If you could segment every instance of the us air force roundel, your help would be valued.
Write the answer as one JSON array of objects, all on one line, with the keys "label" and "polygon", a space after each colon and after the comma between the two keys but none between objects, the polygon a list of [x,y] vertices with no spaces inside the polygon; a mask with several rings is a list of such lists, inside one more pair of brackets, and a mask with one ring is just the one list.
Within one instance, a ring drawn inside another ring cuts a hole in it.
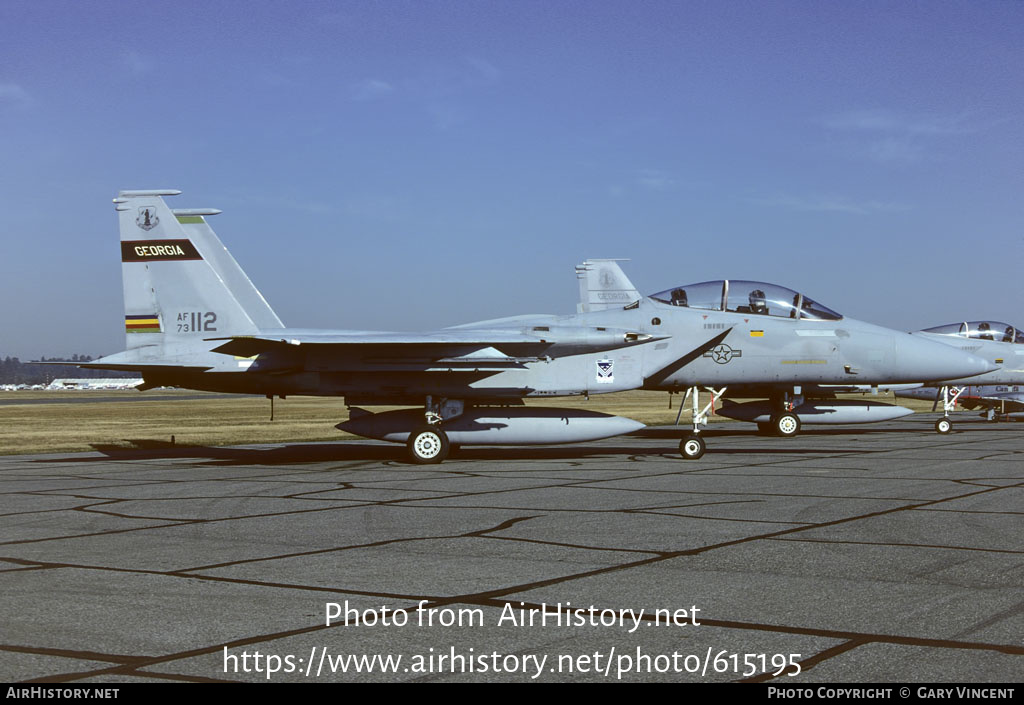
[{"label": "us air force roundel", "polygon": [[741,357],[743,352],[739,349],[734,349],[723,343],[721,343],[702,355],[706,358],[712,358],[715,363],[720,364],[726,364],[736,357]]},{"label": "us air force roundel", "polygon": [[600,359],[596,361],[596,383],[614,383],[613,368],[613,359]]}]

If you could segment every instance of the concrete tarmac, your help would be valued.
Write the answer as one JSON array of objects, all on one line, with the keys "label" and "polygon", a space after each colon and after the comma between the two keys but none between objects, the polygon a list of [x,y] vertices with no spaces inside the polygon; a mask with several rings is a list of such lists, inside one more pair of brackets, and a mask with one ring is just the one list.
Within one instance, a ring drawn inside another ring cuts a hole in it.
[{"label": "concrete tarmac", "polygon": [[747,423],[717,423],[705,434],[709,451],[699,462],[680,459],[676,429],[649,429],[638,435],[564,447],[462,449],[441,466],[410,466],[400,446],[368,441],[224,448],[155,447],[76,454],[0,457],[0,681],[103,682],[180,681],[767,681],[781,686],[845,682],[1021,682],[1024,664],[1024,425],[957,418],[952,435],[933,433],[934,415],[919,415],[883,424],[842,428],[808,427],[795,439],[758,436]]}]

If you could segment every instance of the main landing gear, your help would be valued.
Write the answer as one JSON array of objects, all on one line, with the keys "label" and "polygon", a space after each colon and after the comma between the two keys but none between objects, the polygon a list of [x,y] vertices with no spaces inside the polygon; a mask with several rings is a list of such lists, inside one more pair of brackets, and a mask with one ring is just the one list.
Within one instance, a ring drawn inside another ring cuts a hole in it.
[{"label": "main landing gear", "polygon": [[792,437],[798,435],[801,425],[798,415],[789,412],[785,412],[773,416],[769,425],[776,435],[782,437]]},{"label": "main landing gear", "polygon": [[757,422],[758,432],[765,435],[772,435],[780,437],[795,437],[801,431],[801,422],[799,416],[791,411],[796,405],[786,397],[777,400],[773,400],[773,404],[779,407],[772,414],[768,422]]},{"label": "main landing gear", "polygon": [[407,443],[407,455],[410,462],[417,464],[439,464],[448,456],[450,449],[450,444],[447,436],[440,426],[432,426],[428,425],[414,430],[410,433]]},{"label": "main landing gear", "polygon": [[981,415],[985,420],[992,423],[996,423],[1007,420],[1005,405],[1005,400],[1000,401],[1000,408],[991,407],[983,411]]},{"label": "main landing gear", "polygon": [[424,424],[410,432],[406,445],[408,461],[415,464],[439,464],[447,458],[453,447],[441,426],[442,421],[462,415],[464,408],[464,401],[443,399],[436,403],[431,396],[427,396],[425,401]]},{"label": "main landing gear", "polygon": [[793,411],[803,404],[805,400],[800,386],[794,386],[791,392],[787,391],[776,397],[772,398],[772,405],[776,407],[771,416],[767,431],[779,437],[794,437],[798,435],[801,429],[801,422],[799,416]]},{"label": "main landing gear", "polygon": [[801,428],[801,423],[798,416],[792,413],[784,412],[772,416],[770,422],[757,422],[758,432],[763,435],[772,435],[782,437],[792,437],[798,435]]}]

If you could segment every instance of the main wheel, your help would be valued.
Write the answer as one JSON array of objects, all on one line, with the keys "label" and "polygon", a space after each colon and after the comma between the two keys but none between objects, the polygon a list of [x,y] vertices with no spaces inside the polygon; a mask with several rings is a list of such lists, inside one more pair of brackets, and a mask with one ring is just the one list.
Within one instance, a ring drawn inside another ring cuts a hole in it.
[{"label": "main wheel", "polygon": [[437,464],[442,462],[447,456],[449,452],[449,440],[443,430],[436,426],[426,426],[415,430],[410,434],[407,443],[407,454],[410,461],[416,464]]},{"label": "main wheel", "polygon": [[943,417],[936,421],[935,425],[935,429],[937,433],[944,434],[950,433],[952,426],[951,420],[945,417]]},{"label": "main wheel", "polygon": [[690,432],[683,436],[679,446],[679,451],[684,459],[699,459],[705,453],[706,445],[700,435],[696,433]]},{"label": "main wheel", "polygon": [[777,435],[783,437],[791,437],[795,436],[799,433],[801,424],[798,416],[791,413],[784,413],[772,419],[772,425]]}]

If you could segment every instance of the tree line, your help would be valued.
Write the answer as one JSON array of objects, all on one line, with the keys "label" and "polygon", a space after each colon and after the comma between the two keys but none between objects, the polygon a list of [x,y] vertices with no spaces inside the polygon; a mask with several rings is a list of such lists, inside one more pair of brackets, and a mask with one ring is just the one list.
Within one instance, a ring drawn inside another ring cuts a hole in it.
[{"label": "tree line", "polygon": [[69,357],[41,358],[40,362],[70,362],[67,366],[47,364],[46,365],[20,361],[17,357],[8,356],[0,360],[0,384],[24,384],[28,385],[47,384],[58,378],[129,378],[138,377],[139,373],[120,371],[77,368],[73,363],[84,363],[95,359],[87,355],[76,354]]}]

